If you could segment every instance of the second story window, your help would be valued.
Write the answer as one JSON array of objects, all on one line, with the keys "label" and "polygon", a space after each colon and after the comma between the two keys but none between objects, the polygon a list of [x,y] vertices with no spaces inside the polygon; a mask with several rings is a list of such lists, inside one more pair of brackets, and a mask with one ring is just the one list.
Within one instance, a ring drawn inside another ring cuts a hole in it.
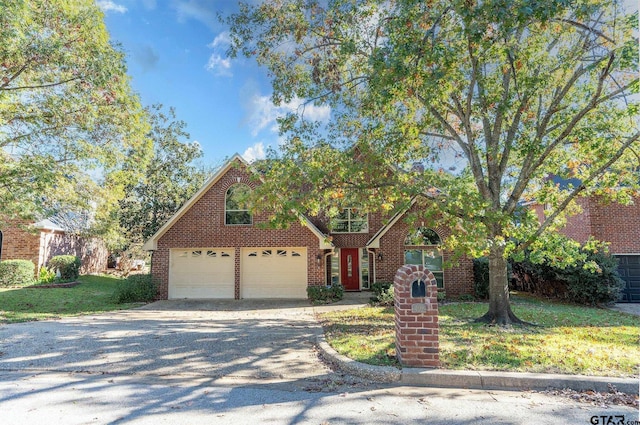
[{"label": "second story window", "polygon": [[249,207],[248,200],[251,190],[247,185],[241,184],[236,184],[227,189],[225,200],[225,225],[248,225],[252,224],[252,216]]},{"label": "second story window", "polygon": [[356,208],[344,208],[332,221],[332,233],[364,233],[368,232],[368,214],[359,212]]}]

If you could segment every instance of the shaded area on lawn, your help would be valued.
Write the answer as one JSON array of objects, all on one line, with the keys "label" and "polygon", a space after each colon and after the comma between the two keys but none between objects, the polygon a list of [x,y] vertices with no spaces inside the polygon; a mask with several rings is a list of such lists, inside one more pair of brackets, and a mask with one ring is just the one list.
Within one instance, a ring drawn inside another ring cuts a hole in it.
[{"label": "shaded area on lawn", "polygon": [[[637,317],[609,310],[544,301],[529,297],[513,297],[513,309],[519,317],[538,326],[504,328],[472,322],[487,310],[487,303],[453,303],[440,306],[440,359],[443,367],[453,369],[488,370],[498,370],[614,376],[634,376],[640,363],[640,351],[639,346],[640,324]],[[321,316],[328,341],[339,353],[364,363],[379,365],[398,365],[395,355],[395,336],[393,308],[372,307],[361,309],[330,313]]]},{"label": "shaded area on lawn", "polygon": [[113,297],[115,289],[122,280],[118,278],[109,276],[102,276],[86,275],[79,278],[80,285],[69,288],[39,288],[29,287],[13,289],[0,289],[0,323],[10,323],[49,319],[82,314],[90,314],[108,311],[127,309],[142,304],[134,303],[117,304]]}]

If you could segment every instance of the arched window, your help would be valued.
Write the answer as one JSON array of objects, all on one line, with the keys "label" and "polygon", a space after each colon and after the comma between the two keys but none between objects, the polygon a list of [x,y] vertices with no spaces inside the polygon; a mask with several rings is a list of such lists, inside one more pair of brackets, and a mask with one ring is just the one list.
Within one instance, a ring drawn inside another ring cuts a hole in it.
[{"label": "arched window", "polygon": [[444,288],[443,257],[442,252],[440,247],[441,243],[441,237],[433,230],[428,228],[420,227],[415,232],[411,233],[405,238],[404,245],[407,247],[422,247],[418,249],[414,248],[408,249],[406,247],[404,252],[405,258],[405,264],[412,264],[421,265],[431,271],[436,279],[438,288]]},{"label": "arched window", "polygon": [[417,231],[413,233],[408,235],[405,239],[404,245],[409,246],[420,246],[441,245],[441,239],[437,233],[433,230],[428,228],[420,227]]},{"label": "arched window", "polygon": [[248,225],[252,224],[252,217],[249,206],[248,200],[251,190],[247,185],[241,184],[237,184],[232,186],[227,190],[225,200],[225,224],[230,225]]}]

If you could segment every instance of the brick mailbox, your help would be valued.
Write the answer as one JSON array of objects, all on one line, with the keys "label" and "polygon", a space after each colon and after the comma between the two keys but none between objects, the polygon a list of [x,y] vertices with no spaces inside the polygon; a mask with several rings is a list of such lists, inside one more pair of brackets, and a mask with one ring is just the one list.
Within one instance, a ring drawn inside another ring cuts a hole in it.
[{"label": "brick mailbox", "polygon": [[430,271],[421,266],[415,265],[403,265],[396,273],[394,280],[394,297],[396,344],[396,352],[399,360],[404,366],[423,367],[439,367],[438,316],[437,289],[436,279]]}]

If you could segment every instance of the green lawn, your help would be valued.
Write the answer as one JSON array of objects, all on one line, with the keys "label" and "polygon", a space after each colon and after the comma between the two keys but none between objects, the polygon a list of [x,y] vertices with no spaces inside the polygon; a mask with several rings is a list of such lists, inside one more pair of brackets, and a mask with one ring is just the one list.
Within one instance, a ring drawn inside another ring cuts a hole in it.
[{"label": "green lawn", "polygon": [[28,288],[10,289],[0,288],[0,323],[10,323],[48,319],[126,309],[141,305],[140,303],[117,304],[113,302],[112,297],[116,287],[121,280],[110,276],[87,276],[79,277],[80,284],[70,288]]},{"label": "green lawn", "polygon": [[[475,370],[497,370],[613,376],[637,376],[640,359],[640,317],[608,310],[543,301],[527,297],[513,297],[513,309],[518,317],[538,326],[503,328],[475,323],[472,321],[487,311],[487,303],[460,303],[441,305],[439,313],[440,331],[440,360],[444,368]],[[322,314],[327,340],[338,352],[361,362],[379,365],[397,365],[394,339],[393,308],[370,307],[360,309]]]}]

